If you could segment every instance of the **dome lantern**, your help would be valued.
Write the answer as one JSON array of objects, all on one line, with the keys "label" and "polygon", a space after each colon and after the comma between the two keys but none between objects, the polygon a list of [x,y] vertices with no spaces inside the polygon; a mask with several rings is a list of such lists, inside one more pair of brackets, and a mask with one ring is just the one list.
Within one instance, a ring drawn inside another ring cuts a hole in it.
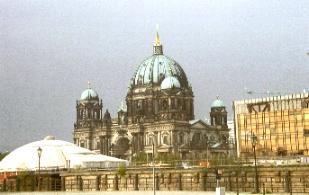
[{"label": "dome lantern", "polygon": [[153,54],[156,55],[163,55],[163,47],[161,43],[158,31],[157,29],[155,40],[155,42],[153,46]]}]

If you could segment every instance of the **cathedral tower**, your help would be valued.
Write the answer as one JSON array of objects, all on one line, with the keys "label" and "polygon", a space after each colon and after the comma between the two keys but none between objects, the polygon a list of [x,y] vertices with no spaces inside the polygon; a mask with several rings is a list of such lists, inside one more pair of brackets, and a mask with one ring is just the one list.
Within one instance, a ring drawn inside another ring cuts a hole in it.
[{"label": "cathedral tower", "polygon": [[227,155],[229,150],[229,145],[228,141],[229,137],[229,131],[227,123],[227,113],[226,108],[224,102],[217,97],[217,99],[212,103],[211,108],[210,116],[211,120],[211,126],[213,126],[216,130],[216,131],[218,138],[217,142],[220,143],[221,143],[221,149],[224,148],[225,148],[226,152]]},{"label": "cathedral tower", "polygon": [[217,99],[212,103],[211,108],[210,116],[211,120],[211,125],[216,127],[223,128],[227,128],[227,113],[226,108],[223,101],[219,99],[219,97],[217,97]]},{"label": "cathedral tower", "polygon": [[97,142],[95,139],[95,133],[96,129],[102,127],[102,110],[103,106],[102,99],[100,100],[98,95],[96,91],[92,89],[88,81],[88,87],[81,95],[80,99],[76,101],[76,121],[74,124],[74,143],[80,147],[84,147],[88,149],[93,150],[99,148],[96,146]]}]

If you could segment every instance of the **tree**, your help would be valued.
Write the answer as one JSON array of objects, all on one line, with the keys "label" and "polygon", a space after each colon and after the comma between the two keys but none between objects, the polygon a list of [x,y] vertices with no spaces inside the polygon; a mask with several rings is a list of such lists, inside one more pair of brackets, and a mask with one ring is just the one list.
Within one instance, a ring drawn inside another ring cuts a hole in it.
[{"label": "tree", "polygon": [[121,176],[125,176],[126,174],[126,167],[125,163],[121,163],[120,165],[119,163],[118,170],[118,174]]},{"label": "tree", "polygon": [[0,153],[0,161],[6,156],[10,153],[8,152],[3,152],[5,153]]}]

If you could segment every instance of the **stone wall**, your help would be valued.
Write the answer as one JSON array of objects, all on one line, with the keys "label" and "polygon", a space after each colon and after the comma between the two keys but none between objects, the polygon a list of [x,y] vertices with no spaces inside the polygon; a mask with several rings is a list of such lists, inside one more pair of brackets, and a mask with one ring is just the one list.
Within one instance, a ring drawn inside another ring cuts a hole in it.
[{"label": "stone wall", "polygon": [[[200,169],[156,169],[155,179],[156,183],[156,190],[163,191],[214,191],[217,184],[216,182],[217,170],[222,170],[220,185],[225,187],[227,191],[253,192],[255,187],[255,172],[253,167],[218,167],[220,168]],[[117,171],[93,171],[67,172],[61,174],[64,186],[62,187],[67,191],[133,191],[131,190],[148,191],[153,190],[153,174],[151,169],[133,169],[135,170],[128,169],[125,175],[121,176]],[[309,193],[309,167],[259,167],[258,172],[260,191],[262,191],[264,186],[266,192],[288,192],[292,189],[293,192]]]},{"label": "stone wall", "polygon": [[[51,175],[46,174],[41,176],[41,183],[40,187],[41,191],[53,191],[58,190],[75,192],[78,191],[153,191],[153,176],[152,169],[142,168],[129,169],[129,168],[122,174],[116,170],[73,170],[60,172],[60,176],[55,174]],[[221,167],[205,169],[201,168],[189,169],[169,169],[165,168],[157,169],[155,174],[156,190],[161,191],[215,191],[216,183],[217,169],[222,171],[220,182],[220,186],[224,186],[226,191],[253,192],[255,188],[255,171],[253,166],[231,166],[229,167]],[[279,167],[258,167],[258,174],[260,191],[262,191],[264,186],[266,192],[280,193],[289,192],[309,193],[309,166],[281,166]],[[13,176],[7,179],[4,183],[0,183],[0,191],[38,191],[38,178],[34,175],[22,176]]]},{"label": "stone wall", "polygon": [[[135,190],[146,191],[153,190],[153,175],[151,170],[147,171],[147,170],[140,171],[136,170],[128,170],[125,175],[121,176],[116,172],[107,172],[101,171],[97,172],[71,173],[66,173],[62,175],[62,176],[65,181],[65,187],[66,191],[92,191],[96,190],[109,191],[119,190],[120,191]],[[203,191],[205,187],[202,187],[202,180],[205,180],[205,174],[198,173],[193,173],[192,170],[157,170],[155,175],[156,185],[156,189],[165,191],[178,190]]]},{"label": "stone wall", "polygon": [[34,174],[31,174],[27,175],[22,175],[12,176],[8,178],[2,182],[0,182],[0,192],[3,191],[17,192],[26,191],[57,191],[61,190],[61,179],[59,175],[55,174],[46,174],[39,176]]}]

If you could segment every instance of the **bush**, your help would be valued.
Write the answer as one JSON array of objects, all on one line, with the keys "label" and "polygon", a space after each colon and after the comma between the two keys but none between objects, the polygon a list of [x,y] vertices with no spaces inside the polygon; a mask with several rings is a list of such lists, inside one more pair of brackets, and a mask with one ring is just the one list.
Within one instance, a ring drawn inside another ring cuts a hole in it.
[{"label": "bush", "polygon": [[118,170],[118,174],[121,176],[125,176],[126,174],[126,167],[125,163],[121,163],[120,165],[119,163]]},{"label": "bush", "polygon": [[31,171],[27,170],[21,170],[23,171],[19,171],[17,176],[19,177],[17,178],[23,179],[31,175],[32,175]]}]

